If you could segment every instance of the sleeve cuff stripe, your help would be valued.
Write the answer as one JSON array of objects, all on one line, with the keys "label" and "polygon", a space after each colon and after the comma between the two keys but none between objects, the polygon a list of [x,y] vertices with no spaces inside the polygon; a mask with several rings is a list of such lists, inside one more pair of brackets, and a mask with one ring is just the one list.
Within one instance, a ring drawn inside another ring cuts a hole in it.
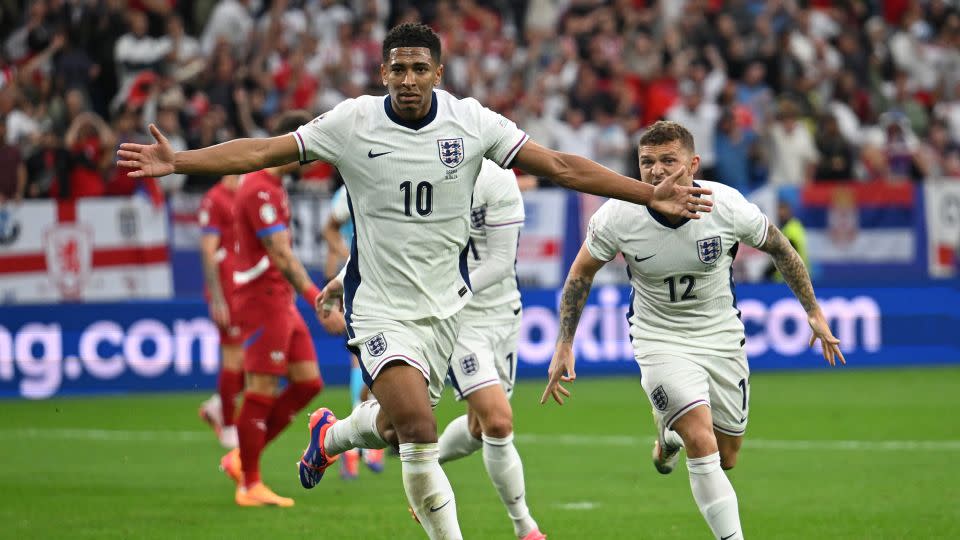
[{"label": "sleeve cuff stripe", "polygon": [[529,140],[529,136],[524,132],[522,132],[522,135],[519,141],[513,146],[504,159],[501,163],[501,167],[506,168],[513,160],[516,155],[519,151],[523,144]]},{"label": "sleeve cuff stripe", "polygon": [[264,228],[257,231],[256,236],[259,238],[278,232],[286,230],[286,226],[281,223],[275,225]]},{"label": "sleeve cuff stripe", "polygon": [[760,242],[756,245],[760,246],[764,245],[767,238],[768,233],[769,229],[769,218],[764,214],[764,223],[762,236]]},{"label": "sleeve cuff stripe", "polygon": [[207,234],[214,234],[219,235],[221,232],[219,227],[211,226],[206,226],[201,229],[202,233]]},{"label": "sleeve cuff stripe", "polygon": [[484,225],[487,228],[492,228],[505,227],[513,225],[521,225],[525,222],[522,218],[521,220],[514,221],[496,224],[492,224],[488,223]]},{"label": "sleeve cuff stripe", "polygon": [[293,133],[298,146],[299,160],[302,165],[307,161],[306,156],[306,150],[305,145],[301,136],[298,131],[294,131]]}]

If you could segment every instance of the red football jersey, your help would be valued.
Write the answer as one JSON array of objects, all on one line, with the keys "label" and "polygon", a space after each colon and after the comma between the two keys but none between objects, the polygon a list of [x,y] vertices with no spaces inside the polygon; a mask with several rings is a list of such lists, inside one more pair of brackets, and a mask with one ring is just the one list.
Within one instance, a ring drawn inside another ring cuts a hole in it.
[{"label": "red football jersey", "polygon": [[234,288],[233,280],[235,241],[234,214],[234,204],[235,192],[219,182],[210,189],[202,199],[198,213],[198,220],[203,234],[217,234],[220,238],[219,248],[216,253],[216,259],[218,263],[220,283],[225,297],[229,298]]},{"label": "red football jersey", "polygon": [[287,195],[281,184],[281,178],[262,170],[242,176],[236,193],[234,206],[235,210],[236,249],[234,280],[237,298],[241,300],[257,297],[264,299],[293,301],[293,290],[278,269],[274,267],[261,241],[263,237],[289,228],[290,214]]}]

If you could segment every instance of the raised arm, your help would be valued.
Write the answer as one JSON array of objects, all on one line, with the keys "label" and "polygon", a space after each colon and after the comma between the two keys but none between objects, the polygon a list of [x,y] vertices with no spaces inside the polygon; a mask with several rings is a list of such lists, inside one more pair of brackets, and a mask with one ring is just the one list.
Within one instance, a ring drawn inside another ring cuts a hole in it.
[{"label": "raised arm", "polygon": [[684,169],[680,169],[655,187],[632,178],[621,175],[586,158],[573,154],[558,152],[529,141],[519,150],[512,164],[531,174],[550,178],[559,185],[574,190],[623,200],[652,207],[662,213],[689,218],[699,218],[698,212],[711,212],[712,202],[698,196],[712,193],[709,189],[676,185],[676,181],[684,173]]},{"label": "raised arm", "polygon": [[148,128],[157,142],[151,145],[123,143],[116,154],[122,159],[117,164],[134,170],[127,174],[132,177],[160,177],[174,173],[197,175],[219,176],[245,173],[289,163],[299,160],[299,151],[293,133],[267,138],[241,138],[200,149],[175,152],[166,138],[153,123]]},{"label": "raised arm", "polygon": [[813,287],[808,273],[801,257],[782,233],[772,222],[768,227],[766,241],[759,248],[771,256],[776,267],[808,315],[808,322],[813,332],[810,342],[811,347],[818,338],[821,342],[822,352],[825,359],[833,366],[837,357],[843,365],[846,361],[839,347],[839,340],[834,337],[826,320],[817,302]]},{"label": "raised arm", "polygon": [[560,385],[560,382],[572,382],[576,379],[575,368],[575,358],[573,352],[573,343],[580,318],[590,292],[595,274],[607,263],[593,257],[585,243],[584,243],[570,269],[562,290],[559,312],[560,325],[555,352],[548,371],[549,381],[540,401],[541,404],[545,403],[550,395],[558,404],[563,405],[563,396],[570,396],[570,391]]}]

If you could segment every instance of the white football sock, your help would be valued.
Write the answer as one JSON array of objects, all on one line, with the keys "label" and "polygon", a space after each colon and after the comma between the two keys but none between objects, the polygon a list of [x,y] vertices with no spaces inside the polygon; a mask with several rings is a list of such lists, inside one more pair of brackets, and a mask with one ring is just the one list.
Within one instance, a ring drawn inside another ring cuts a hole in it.
[{"label": "white football sock", "polygon": [[742,540],[743,538],[738,511],[738,504],[736,494],[724,471],[721,468],[719,451],[710,455],[698,458],[687,458],[687,462],[692,493],[701,513],[707,522],[715,537],[727,540]]},{"label": "white football sock", "polygon": [[539,527],[531,516],[525,500],[525,485],[522,461],[513,443],[513,433],[501,439],[483,435],[483,460],[489,476],[507,510],[508,515],[512,519],[516,534],[520,539]]},{"label": "white football sock", "polygon": [[439,452],[437,443],[401,443],[399,447],[403,482],[408,501],[431,540],[462,540],[456,513],[456,505],[452,488],[438,461]]},{"label": "white football sock", "polygon": [[356,407],[348,417],[338,421],[327,430],[324,441],[324,447],[328,456],[332,456],[354,448],[381,449],[388,445],[379,432],[376,425],[376,419],[380,409],[379,403],[374,400],[368,400]]},{"label": "white football sock", "polygon": [[483,445],[482,440],[476,439],[469,430],[468,420],[466,414],[458,417],[449,423],[439,438],[439,462],[442,464],[447,462],[465,457],[479,450]]}]

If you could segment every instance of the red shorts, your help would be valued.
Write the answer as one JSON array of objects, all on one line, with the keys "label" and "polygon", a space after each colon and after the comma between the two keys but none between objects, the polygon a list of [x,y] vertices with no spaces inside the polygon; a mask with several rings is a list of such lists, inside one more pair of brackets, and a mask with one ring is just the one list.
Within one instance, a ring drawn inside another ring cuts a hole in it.
[{"label": "red shorts", "polygon": [[[230,325],[226,328],[222,328],[218,326],[219,337],[221,346],[241,345],[243,342],[243,332],[238,320],[239,312],[237,308],[236,302],[228,293],[227,301],[230,318]],[[206,302],[209,304],[210,300],[209,294],[205,293]]]},{"label": "red shorts", "polygon": [[273,304],[251,301],[239,306],[240,315],[238,321],[240,326],[244,351],[244,372],[274,375],[287,375],[289,363],[306,362],[316,362],[316,354],[309,331],[303,319],[292,303]]}]

